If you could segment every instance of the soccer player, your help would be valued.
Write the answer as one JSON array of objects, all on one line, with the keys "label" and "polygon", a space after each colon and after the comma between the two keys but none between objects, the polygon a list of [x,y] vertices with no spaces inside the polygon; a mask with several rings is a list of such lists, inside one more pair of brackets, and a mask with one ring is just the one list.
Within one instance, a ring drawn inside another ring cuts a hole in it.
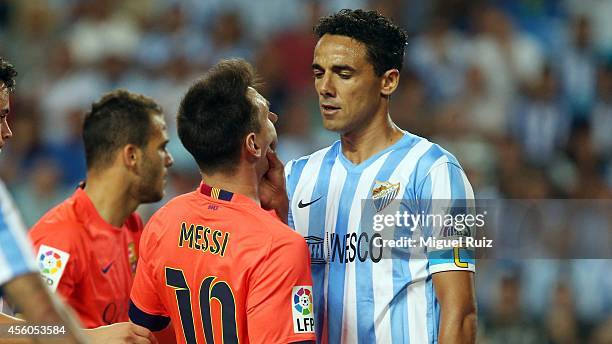
[{"label": "soccer player", "polygon": [[[445,209],[443,205],[434,205],[432,200],[439,199],[451,208],[469,203],[473,196],[472,188],[457,160],[438,145],[401,129],[394,124],[389,113],[390,97],[398,86],[406,42],[406,34],[386,18],[373,11],[344,10],[321,19],[314,30],[319,39],[315,48],[312,69],[324,127],[340,134],[340,140],[328,147],[286,165],[287,187],[290,204],[289,224],[305,237],[310,246],[314,288],[317,341],[327,343],[472,343],[475,339],[476,313],[473,281],[474,259],[470,252],[464,249],[407,253],[381,248],[381,242],[362,219],[362,210],[371,205],[379,212],[392,201],[401,202],[400,210],[428,214],[435,208]],[[454,228],[432,227],[418,229],[413,235],[445,237],[457,234]],[[395,235],[401,235],[401,229],[395,229]]]},{"label": "soccer player", "polygon": [[[173,161],[166,148],[168,137],[161,109],[152,99],[122,90],[117,90],[103,96],[85,117],[83,127],[83,135],[87,166],[87,181],[79,187],[72,196],[48,212],[34,225],[29,234],[37,252],[37,260],[42,276],[52,290],[57,291],[76,312],[85,327],[90,328],[128,321],[129,296],[137,263],[137,249],[143,226],[141,219],[134,211],[140,204],[159,201],[164,195],[165,176]],[[127,323],[124,327],[134,326],[130,330],[130,336],[137,336],[151,341],[152,334],[146,329]]]},{"label": "soccer player", "polygon": [[[0,215],[0,296],[6,295],[14,305],[19,308],[26,320],[39,323],[51,323],[63,327],[67,334],[61,338],[63,343],[84,343],[85,339],[76,322],[67,312],[66,308],[49,292],[40,279],[26,235],[11,217],[5,211],[9,205],[5,203],[10,200],[4,195],[4,189],[3,194]],[[4,145],[13,135],[6,120],[10,110],[10,93],[13,89],[17,73],[12,64],[0,57],[0,151]],[[15,323],[14,319],[4,315],[0,315],[0,323]],[[11,339],[0,339],[0,343],[10,343]],[[47,338],[47,340],[40,340],[41,343],[56,342]]]},{"label": "soccer player", "polygon": [[273,213],[260,207],[260,194],[270,171],[277,171],[282,182],[283,166],[271,151],[276,145],[276,132],[273,124],[277,118],[269,109],[269,103],[255,89],[253,68],[245,60],[224,60],[216,65],[188,90],[181,103],[177,120],[179,138],[199,166],[203,180],[195,191],[176,197],[155,213],[147,225],[141,239],[140,259],[131,296],[130,321],[156,331],[164,329],[172,321],[177,343],[268,343],[311,342],[315,339],[312,301],[312,286],[308,251],[304,240]]}]

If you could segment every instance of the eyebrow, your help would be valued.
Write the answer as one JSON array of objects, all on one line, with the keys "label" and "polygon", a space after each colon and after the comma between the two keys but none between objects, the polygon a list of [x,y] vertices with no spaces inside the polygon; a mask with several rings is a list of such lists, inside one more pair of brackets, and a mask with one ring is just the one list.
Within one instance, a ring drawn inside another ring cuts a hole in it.
[{"label": "eyebrow", "polygon": [[[331,68],[333,72],[338,73],[344,71],[356,72],[356,69],[348,65],[335,65]],[[324,68],[318,64],[314,63],[313,65],[312,63],[312,69],[316,69],[323,70]]]}]

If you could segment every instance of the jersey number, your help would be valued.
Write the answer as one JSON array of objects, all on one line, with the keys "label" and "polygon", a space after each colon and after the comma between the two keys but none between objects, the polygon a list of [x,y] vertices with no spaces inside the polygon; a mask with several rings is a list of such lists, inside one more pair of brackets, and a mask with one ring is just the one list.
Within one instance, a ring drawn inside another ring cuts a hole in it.
[{"label": "jersey number", "polygon": [[[212,319],[210,303],[212,299],[216,299],[221,305],[222,313],[222,334],[223,342],[228,343],[238,343],[237,327],[236,320],[235,300],[231,289],[225,281],[214,281],[218,277],[210,276],[204,279],[201,283],[199,291],[200,307],[200,312],[206,343],[210,344],[214,343]],[[187,343],[196,343],[196,339],[193,316],[190,290],[182,270],[166,267],[165,271],[166,281],[166,285],[173,288],[176,294],[183,332]]]}]

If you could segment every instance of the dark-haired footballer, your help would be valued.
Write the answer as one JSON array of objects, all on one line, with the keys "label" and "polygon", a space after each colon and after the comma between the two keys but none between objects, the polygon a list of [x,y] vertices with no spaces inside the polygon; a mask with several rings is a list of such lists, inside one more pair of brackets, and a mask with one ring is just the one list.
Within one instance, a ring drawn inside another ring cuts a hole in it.
[{"label": "dark-haired footballer", "polygon": [[[161,108],[152,99],[122,90],[117,90],[105,95],[94,104],[84,120],[83,133],[87,166],[86,184],[80,186],[71,197],[49,211],[34,225],[29,234],[37,253],[38,265],[45,280],[50,288],[58,293],[75,311],[84,327],[91,328],[128,321],[129,296],[137,263],[139,239],[143,228],[142,219],[134,212],[140,204],[159,201],[163,197],[166,172],[173,162],[172,157],[166,149],[168,138]],[[148,330],[143,329],[146,336],[151,335]]]},{"label": "dark-haired footballer", "polygon": [[312,285],[308,248],[302,237],[293,231],[272,212],[262,208],[269,181],[281,182],[282,186],[277,191],[284,194],[283,165],[273,153],[277,138],[274,124],[278,117],[269,110],[268,101],[255,90],[255,76],[251,65],[243,60],[222,60],[188,90],[181,103],[177,119],[178,136],[199,167],[203,182],[195,191],[174,198],[152,216],[143,233],[139,263],[131,295],[130,320],[136,324],[164,333],[171,322],[177,343],[272,343],[313,342],[315,337]]},{"label": "dark-haired footballer", "polygon": [[401,129],[393,123],[389,111],[390,100],[399,83],[406,42],[406,34],[388,19],[373,11],[343,10],[333,15],[322,18],[314,30],[319,39],[315,48],[312,69],[324,127],[339,134],[340,140],[329,147],[288,163],[286,169],[289,204],[289,224],[307,240],[310,246],[315,300],[315,314],[318,343],[473,343],[475,339],[476,315],[473,278],[474,264],[473,251],[463,248],[435,250],[424,245],[408,250],[394,249],[384,243],[383,239],[413,239],[437,237],[447,239],[469,235],[469,231],[436,224],[419,226],[413,231],[408,227],[396,226],[393,221],[380,232],[373,230],[372,218],[393,207],[402,214],[425,215],[437,213],[466,212],[473,201],[473,191],[457,159],[438,145]]}]

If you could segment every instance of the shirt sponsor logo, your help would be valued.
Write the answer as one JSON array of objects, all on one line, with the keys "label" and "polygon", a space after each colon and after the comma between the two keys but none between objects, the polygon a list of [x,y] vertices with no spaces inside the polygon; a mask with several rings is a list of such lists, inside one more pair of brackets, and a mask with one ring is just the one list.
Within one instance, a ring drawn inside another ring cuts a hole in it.
[{"label": "shirt sponsor logo", "polygon": [[70,254],[59,249],[44,245],[41,245],[37,254],[38,260],[38,266],[44,280],[52,291],[56,291],[57,287],[62,276],[69,258]]},{"label": "shirt sponsor logo", "polygon": [[312,286],[294,286],[292,290],[292,309],[294,333],[314,333],[315,331],[313,308]]},{"label": "shirt sponsor logo", "polygon": [[326,264],[332,262],[338,262],[343,264],[352,263],[356,261],[363,262],[367,260],[377,263],[383,258],[383,248],[375,245],[376,240],[382,237],[379,233],[370,234],[365,232],[361,233],[349,233],[342,235],[334,233],[325,233],[325,237],[309,236],[305,237],[310,252],[311,260],[311,264]]}]

